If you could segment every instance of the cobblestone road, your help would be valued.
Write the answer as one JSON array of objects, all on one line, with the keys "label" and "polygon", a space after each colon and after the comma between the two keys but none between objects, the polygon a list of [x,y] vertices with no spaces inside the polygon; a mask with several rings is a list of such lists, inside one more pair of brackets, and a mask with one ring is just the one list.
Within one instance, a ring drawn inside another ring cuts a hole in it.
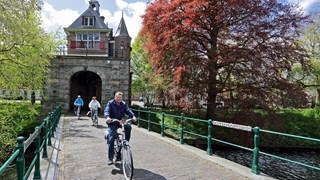
[{"label": "cobblestone road", "polygon": [[[249,179],[238,174],[219,165],[188,152],[174,145],[164,141],[160,137],[151,136],[146,130],[138,128],[134,126],[130,143],[133,154],[134,164],[134,179],[139,180],[187,180],[191,179],[202,180],[224,179],[222,180],[237,179]],[[91,121],[86,117],[82,117],[79,121],[73,116],[66,116],[64,119],[61,151],[59,157],[59,163],[57,179],[65,180],[77,179],[92,180],[94,179],[99,180],[118,180],[125,179],[120,169],[120,164],[112,165],[107,165],[107,149],[103,138],[106,127],[104,118],[99,118],[99,128],[93,127]]]}]

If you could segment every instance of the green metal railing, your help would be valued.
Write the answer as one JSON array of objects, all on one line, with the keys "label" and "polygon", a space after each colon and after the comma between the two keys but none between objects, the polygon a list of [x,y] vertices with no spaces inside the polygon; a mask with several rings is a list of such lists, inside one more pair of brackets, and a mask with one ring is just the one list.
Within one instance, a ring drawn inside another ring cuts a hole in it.
[{"label": "green metal railing", "polygon": [[[61,116],[61,105],[54,110],[54,111],[49,113],[49,114],[43,121],[39,126],[35,127],[35,131],[29,136],[27,140],[22,136],[17,137],[17,146],[15,151],[10,157],[0,168],[0,179],[2,173],[6,170],[11,163],[16,159],[17,177],[18,180],[26,180],[29,176],[34,166],[35,169],[34,172],[34,179],[41,179],[40,164],[40,154],[42,151],[42,158],[48,158],[47,151],[47,146],[51,146],[51,137],[54,137],[54,133],[58,124],[59,120]],[[32,142],[34,142],[36,150],[35,151],[35,155],[30,165],[25,172],[25,152]],[[41,131],[42,133],[42,142],[41,139]]]},{"label": "green metal railing", "polygon": [[[184,136],[186,134],[202,138],[207,139],[207,148],[206,152],[209,156],[213,154],[212,149],[212,143],[213,141],[217,142],[248,151],[251,151],[253,154],[253,159],[251,168],[251,172],[255,174],[260,174],[259,159],[260,154],[268,156],[306,167],[314,169],[320,171],[320,167],[311,166],[304,163],[288,159],[264,152],[259,151],[260,136],[260,132],[289,137],[312,141],[316,142],[320,142],[320,139],[318,139],[277,132],[260,129],[259,127],[254,127],[236,124],[217,121],[199,119],[195,118],[185,117],[182,112],[180,116],[176,115],[173,115],[162,112],[153,112],[144,110],[138,109],[132,109],[138,116],[138,127],[141,128],[141,122],[146,122],[147,124],[148,131],[151,131],[151,125],[157,125],[161,127],[160,133],[163,138],[165,135],[165,130],[169,129],[180,133],[180,144],[184,144]],[[250,148],[236,144],[225,141],[212,137],[213,131],[213,126],[217,126],[245,131],[249,132],[253,132],[253,148]],[[193,121],[203,123],[207,123],[207,134],[201,134],[194,132],[190,131],[184,127],[186,122],[190,122]],[[180,127],[170,127],[164,123],[166,118],[169,118],[176,122]],[[151,115],[156,115],[161,118],[160,123],[151,120]],[[147,116],[149,119],[143,119],[141,115]]]}]

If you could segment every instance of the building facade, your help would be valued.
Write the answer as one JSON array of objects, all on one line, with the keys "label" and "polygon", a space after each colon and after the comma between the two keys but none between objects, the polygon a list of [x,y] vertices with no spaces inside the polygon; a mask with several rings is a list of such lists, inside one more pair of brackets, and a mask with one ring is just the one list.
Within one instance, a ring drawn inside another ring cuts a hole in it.
[{"label": "building facade", "polygon": [[46,87],[45,93],[44,108],[51,111],[56,105],[61,105],[64,110],[71,110],[75,99],[79,94],[83,99],[85,104],[85,108],[87,108],[92,96],[96,96],[99,101],[104,108],[107,102],[114,97],[115,91],[122,91],[124,94],[124,100],[130,103],[130,86],[131,82],[130,65],[131,38],[129,34],[122,14],[119,26],[113,36],[113,29],[108,27],[104,17],[99,14],[100,3],[96,0],[90,0],[88,9],[68,27],[64,29],[68,41],[66,53],[62,53],[51,61],[51,67],[49,73],[49,80]]}]

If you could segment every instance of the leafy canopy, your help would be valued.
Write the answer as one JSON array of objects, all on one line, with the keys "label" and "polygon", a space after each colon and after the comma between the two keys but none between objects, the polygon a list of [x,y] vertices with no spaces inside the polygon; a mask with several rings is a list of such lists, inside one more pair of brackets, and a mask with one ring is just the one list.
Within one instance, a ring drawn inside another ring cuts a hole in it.
[{"label": "leafy canopy", "polygon": [[26,89],[41,89],[46,79],[46,75],[49,65],[49,59],[53,57],[54,54],[52,53],[56,46],[56,42],[53,34],[47,34],[41,26],[40,11],[42,1],[28,0],[12,0],[8,1],[4,0],[0,0],[0,59],[0,88],[3,89],[15,90],[23,88]]},{"label": "leafy canopy", "polygon": [[297,5],[281,3],[276,0],[259,0],[255,1],[239,0],[156,0],[149,4],[143,17],[143,26],[142,33],[148,36],[146,47],[151,64],[160,73],[174,76],[173,82],[175,94],[173,98],[177,98],[177,93],[185,101],[185,105],[190,106],[199,103],[199,99],[204,99],[207,103],[207,112],[209,117],[213,118],[216,106],[216,100],[218,96],[222,97],[228,104],[247,109],[258,106],[269,108],[273,105],[287,106],[304,100],[301,86],[290,82],[286,76],[294,63],[305,62],[305,53],[302,47],[296,42],[299,36],[302,24],[308,20],[299,9]]}]

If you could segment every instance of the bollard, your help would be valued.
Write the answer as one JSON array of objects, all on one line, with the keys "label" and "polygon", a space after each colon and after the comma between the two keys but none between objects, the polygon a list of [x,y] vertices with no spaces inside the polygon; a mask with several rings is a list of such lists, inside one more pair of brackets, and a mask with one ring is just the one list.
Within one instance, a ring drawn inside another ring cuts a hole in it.
[{"label": "bollard", "polygon": [[151,129],[151,112],[149,109],[148,114],[148,130],[150,133]]},{"label": "bollard", "polygon": [[207,139],[208,144],[207,149],[207,153],[208,155],[212,155],[213,154],[212,149],[212,135],[211,137],[212,131],[212,121],[210,118],[208,121],[208,141]]},{"label": "bollard", "polygon": [[254,135],[254,143],[253,158],[252,171],[250,171],[256,174],[260,174],[259,165],[259,127],[255,127],[254,129],[253,127]]},{"label": "bollard", "polygon": [[19,136],[17,139],[17,144],[18,142],[17,149],[19,149],[19,156],[18,154],[16,162],[17,170],[17,179],[19,180],[23,180],[24,175],[25,171],[25,166],[24,149],[24,138],[23,136]]},{"label": "bollard", "polygon": [[181,113],[181,120],[180,124],[181,122],[180,127],[180,144],[184,144],[184,139],[183,134],[184,136],[184,129],[183,131],[184,127],[184,113]]},{"label": "bollard", "polygon": [[141,126],[140,117],[140,106],[138,109],[138,128],[142,127]]},{"label": "bollard", "polygon": [[48,157],[47,154],[47,138],[48,138],[47,134],[48,118],[47,116],[44,120],[44,124],[45,123],[43,127],[43,139],[44,145],[43,147],[42,158],[46,158]]},{"label": "bollard", "polygon": [[165,113],[162,112],[162,116],[161,125],[161,136],[164,137],[164,127],[165,129],[164,124]]},{"label": "bollard", "polygon": [[41,179],[40,166],[40,130],[38,126],[35,129],[36,133],[37,131],[39,132],[35,139],[35,144],[36,148],[35,153],[36,158],[35,165],[34,175],[34,179]]}]

